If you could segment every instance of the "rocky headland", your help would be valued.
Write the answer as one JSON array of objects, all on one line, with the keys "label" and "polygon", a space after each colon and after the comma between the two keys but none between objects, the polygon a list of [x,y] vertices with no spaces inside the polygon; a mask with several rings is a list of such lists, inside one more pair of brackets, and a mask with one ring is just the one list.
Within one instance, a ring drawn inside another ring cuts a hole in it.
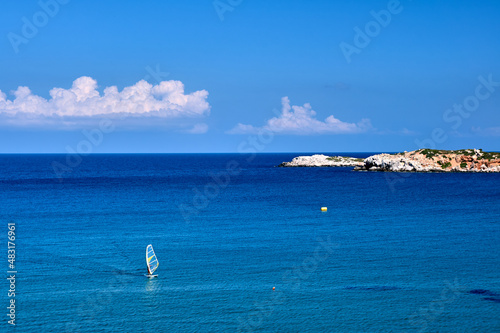
[{"label": "rocky headland", "polygon": [[381,171],[404,172],[500,172],[500,153],[490,152],[484,152],[480,149],[446,150],[420,149],[419,150],[394,154],[381,154],[370,156],[364,160],[364,165],[360,167],[356,167],[355,170]]},{"label": "rocky headland", "polygon": [[420,149],[415,151],[392,154],[379,154],[371,156],[365,159],[341,156],[335,156],[331,157],[324,155],[302,156],[296,157],[290,162],[283,162],[278,167],[353,167],[357,171],[376,171],[399,172],[500,172],[500,153],[492,152],[484,152],[480,149],[446,150]]},{"label": "rocky headland", "polygon": [[347,157],[339,156],[330,156],[319,154],[309,156],[302,156],[296,157],[290,162],[284,162],[279,165],[279,167],[362,167],[364,164],[364,160],[360,158]]}]

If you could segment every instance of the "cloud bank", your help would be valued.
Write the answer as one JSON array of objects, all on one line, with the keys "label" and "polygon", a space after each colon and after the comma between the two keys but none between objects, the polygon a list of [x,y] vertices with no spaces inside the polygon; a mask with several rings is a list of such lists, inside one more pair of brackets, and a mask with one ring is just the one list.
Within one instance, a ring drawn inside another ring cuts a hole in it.
[{"label": "cloud bank", "polygon": [[348,123],[340,120],[331,115],[323,121],[316,119],[316,113],[308,102],[302,106],[291,105],[288,97],[282,97],[282,109],[281,114],[277,117],[270,118],[262,127],[255,127],[251,125],[239,124],[229,131],[230,134],[245,134],[256,133],[263,130],[271,131],[280,134],[296,134],[300,135],[323,134],[349,134],[367,132],[373,128],[369,119],[363,119],[357,123]]},{"label": "cloud bank", "polygon": [[10,93],[15,96],[13,100],[7,99],[7,95],[0,90],[0,123],[21,126],[33,126],[56,125],[61,126],[82,125],[97,118],[124,119],[134,120],[140,126],[158,125],[158,118],[164,119],[197,118],[210,114],[210,106],[207,101],[208,93],[205,89],[185,95],[183,82],[177,81],[163,81],[156,85],[151,84],[142,80],[131,86],[126,87],[120,92],[116,86],[105,87],[102,96],[97,89],[97,81],[90,77],[83,76],[75,80],[70,89],[54,88],[50,90],[50,99],[46,99],[32,93],[28,87],[21,86]]}]

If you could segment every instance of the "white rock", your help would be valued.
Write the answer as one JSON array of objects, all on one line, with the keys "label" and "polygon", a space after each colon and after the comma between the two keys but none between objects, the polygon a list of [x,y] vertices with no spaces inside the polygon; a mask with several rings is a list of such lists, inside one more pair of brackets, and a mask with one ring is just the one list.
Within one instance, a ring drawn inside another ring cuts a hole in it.
[{"label": "white rock", "polygon": [[[405,155],[398,155],[380,154],[371,156],[365,159],[363,167],[356,167],[355,170],[385,171],[400,172],[483,172],[500,172],[500,166],[492,167],[488,168],[486,165],[482,164],[479,167],[478,163],[472,163],[470,169],[465,168],[461,168],[458,166],[448,169],[444,169],[434,160],[418,154],[407,154],[405,151]],[[480,150],[474,149],[475,154],[473,158],[481,157],[483,154]]]},{"label": "white rock", "polygon": [[328,167],[363,166],[364,162],[356,158],[339,156],[330,157],[322,154],[317,154],[310,156],[302,156],[296,157],[290,162],[284,162],[278,166],[282,167]]}]

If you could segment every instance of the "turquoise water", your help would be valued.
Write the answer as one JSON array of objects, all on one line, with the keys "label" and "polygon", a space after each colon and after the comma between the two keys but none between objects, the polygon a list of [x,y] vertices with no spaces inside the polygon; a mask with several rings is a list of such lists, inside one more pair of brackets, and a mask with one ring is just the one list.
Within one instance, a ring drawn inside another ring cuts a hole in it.
[{"label": "turquoise water", "polygon": [[[79,164],[58,175],[53,172],[52,161],[66,164],[65,155],[0,155],[0,192],[3,240],[7,245],[7,222],[16,223],[16,330],[22,332],[106,332],[119,331],[204,332],[401,332],[500,332],[500,174],[394,174],[370,172],[354,172],[349,168],[274,168],[280,163],[294,158],[297,154],[260,154],[256,156],[230,154],[94,155],[83,157]],[[160,263],[157,279],[145,279],[145,248],[152,243]],[[8,284],[5,279],[2,287],[3,328],[12,329],[7,323]],[[319,211],[322,206],[328,206],[328,212]]]}]

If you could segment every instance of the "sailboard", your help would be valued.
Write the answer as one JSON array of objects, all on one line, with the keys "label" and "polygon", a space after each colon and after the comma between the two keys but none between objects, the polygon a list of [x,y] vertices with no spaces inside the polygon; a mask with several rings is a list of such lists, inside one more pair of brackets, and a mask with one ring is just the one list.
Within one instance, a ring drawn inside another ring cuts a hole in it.
[{"label": "sailboard", "polygon": [[157,277],[159,275],[154,275],[153,273],[155,272],[159,265],[156,255],[151,244],[147,246],[146,251],[146,258],[147,268],[148,274],[144,275],[149,278]]}]

